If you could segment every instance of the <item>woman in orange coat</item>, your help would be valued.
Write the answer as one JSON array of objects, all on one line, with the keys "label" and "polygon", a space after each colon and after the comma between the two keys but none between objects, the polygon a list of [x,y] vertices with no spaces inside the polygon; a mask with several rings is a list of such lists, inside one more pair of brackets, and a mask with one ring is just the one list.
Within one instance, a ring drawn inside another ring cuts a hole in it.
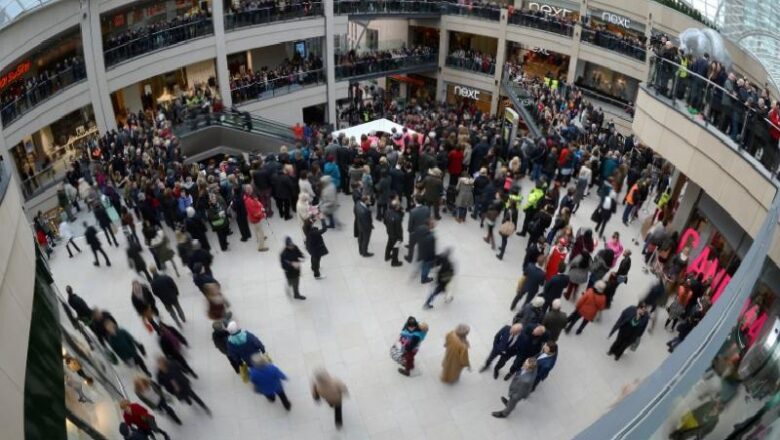
[{"label": "woman in orange coat", "polygon": [[668,316],[664,326],[665,330],[671,323],[671,329],[674,330],[679,319],[684,318],[686,314],[687,307],[693,295],[689,282],[687,280],[679,285],[676,297],[673,303],[667,308]]},{"label": "woman in orange coat", "polygon": [[588,323],[594,320],[598,313],[606,307],[606,296],[603,294],[606,287],[606,281],[600,280],[595,283],[593,288],[588,288],[576,303],[576,309],[569,316],[567,320],[567,325],[564,331],[568,334],[581,317],[583,321],[575,333],[580,334]]}]

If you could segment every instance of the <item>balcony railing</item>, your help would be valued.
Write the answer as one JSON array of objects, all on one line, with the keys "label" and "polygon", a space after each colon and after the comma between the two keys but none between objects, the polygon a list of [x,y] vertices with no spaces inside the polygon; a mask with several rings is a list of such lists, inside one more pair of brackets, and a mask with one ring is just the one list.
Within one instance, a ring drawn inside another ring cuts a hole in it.
[{"label": "balcony railing", "polygon": [[446,66],[458,69],[491,76],[495,75],[495,61],[484,62],[479,61],[472,57],[461,57],[453,55],[449,55],[446,59]]},{"label": "balcony railing", "polygon": [[305,4],[301,3],[292,3],[286,6],[281,7],[274,3],[256,8],[232,12],[225,14],[225,30],[230,31],[241,28],[263,24],[323,16],[323,6],[322,2],[310,2]]},{"label": "balcony railing", "polygon": [[23,93],[12,101],[4,103],[0,112],[3,126],[6,127],[16,120],[36,107],[71,86],[86,79],[86,72],[84,64],[75,64],[70,67],[24,91]]},{"label": "balcony railing", "polygon": [[638,46],[624,39],[605,31],[582,28],[581,41],[589,43],[636,59],[643,62],[646,60],[646,48]]},{"label": "balcony railing", "polygon": [[493,21],[499,21],[501,10],[499,6],[464,5],[446,2],[441,2],[441,10],[443,14],[465,16]]},{"label": "balcony railing", "polygon": [[437,15],[441,13],[441,6],[439,1],[423,1],[401,0],[390,1],[346,0],[339,0],[334,2],[334,13],[339,14],[362,15],[399,15],[426,14]]},{"label": "balcony railing", "polygon": [[110,67],[120,63],[151,52],[167,48],[174,45],[190,40],[213,34],[212,18],[204,18],[204,19],[188,23],[140,36],[131,40],[117,44],[105,43],[104,55],[106,67]]},{"label": "balcony railing", "polygon": [[324,69],[319,69],[303,72],[295,73],[268,81],[259,80],[245,81],[240,85],[231,88],[232,103],[236,104],[259,100],[267,99],[288,94],[309,87],[325,84],[326,77]]},{"label": "balcony railing", "polygon": [[657,98],[680,110],[701,123],[709,130],[719,133],[724,143],[746,155],[752,156],[772,177],[776,175],[780,161],[778,150],[778,140],[780,136],[780,126],[773,124],[768,118],[771,104],[767,101],[764,107],[759,107],[757,101],[750,97],[746,88],[737,84],[737,80],[725,80],[723,86],[693,72],[677,63],[654,55],[650,59],[649,77],[647,83],[648,87],[654,90]]},{"label": "balcony railing", "polygon": [[523,12],[515,12],[509,15],[508,20],[509,24],[532,28],[540,30],[570,37],[573,35],[574,25],[568,22],[556,19],[547,15],[540,15]]},{"label": "balcony railing", "polygon": [[437,53],[433,53],[422,55],[412,55],[388,58],[367,60],[350,63],[342,63],[335,66],[336,80],[351,79],[361,77],[365,78],[403,71],[421,71],[435,69],[437,65]]}]

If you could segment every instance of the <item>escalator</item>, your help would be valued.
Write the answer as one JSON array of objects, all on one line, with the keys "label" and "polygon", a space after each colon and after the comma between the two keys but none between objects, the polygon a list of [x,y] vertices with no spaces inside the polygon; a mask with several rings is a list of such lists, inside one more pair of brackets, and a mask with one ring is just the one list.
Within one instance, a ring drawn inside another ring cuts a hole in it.
[{"label": "escalator", "polygon": [[179,138],[181,151],[186,163],[197,162],[217,154],[233,154],[240,155],[244,153],[257,154],[265,154],[279,151],[282,144],[294,149],[296,141],[293,134],[292,128],[271,120],[252,115],[247,112],[221,111],[223,112],[212,112],[190,113],[185,117],[184,122],[174,127],[174,134]]},{"label": "escalator", "polygon": [[535,138],[543,135],[542,131],[535,119],[535,99],[530,91],[518,84],[506,79],[509,76],[505,73],[501,82],[501,85],[527,129],[529,135]]}]

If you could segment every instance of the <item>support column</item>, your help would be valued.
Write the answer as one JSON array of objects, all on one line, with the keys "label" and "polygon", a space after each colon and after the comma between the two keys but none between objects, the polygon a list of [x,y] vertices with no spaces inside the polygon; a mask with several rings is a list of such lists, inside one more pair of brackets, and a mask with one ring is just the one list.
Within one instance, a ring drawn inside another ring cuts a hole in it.
[{"label": "support column", "polygon": [[229,71],[228,66],[225,39],[224,12],[224,2],[228,0],[215,0],[211,3],[212,7],[212,17],[213,27],[216,45],[216,65],[217,81],[223,105],[227,108],[232,107],[232,97],[230,91]]},{"label": "support column", "polygon": [[499,32],[499,37],[497,43],[497,51],[495,59],[495,65],[494,86],[492,92],[491,106],[490,109],[491,114],[495,114],[498,108],[503,68],[506,56],[506,37],[508,21],[508,11],[506,8],[502,8],[500,13]]},{"label": "support column", "polygon": [[332,124],[335,129],[337,127],[336,96],[335,57],[335,45],[334,30],[335,26],[334,17],[334,4],[333,0],[324,0],[323,4],[325,20],[325,56],[324,65],[326,70],[327,98],[327,112],[328,122]]},{"label": "support column", "polygon": [[441,19],[438,61],[437,77],[436,98],[436,102],[443,102],[446,98],[446,85],[442,77],[442,67],[446,65],[446,58],[449,51],[449,33],[445,24],[447,19],[447,15],[442,15]]},{"label": "support column", "polygon": [[702,193],[702,189],[695,183],[687,179],[684,175],[680,173],[673,187],[672,196],[669,203],[673,203],[678,199],[673,197],[675,190],[682,191],[682,185],[678,182],[688,182],[685,186],[685,191],[679,199],[674,215],[669,225],[672,231],[681,231],[694,211]]},{"label": "support column", "polygon": [[567,84],[573,84],[576,80],[576,73],[577,69],[580,45],[581,34],[582,30],[582,25],[578,23],[574,27],[572,50],[570,56],[568,69],[566,79]]},{"label": "support column", "polygon": [[110,93],[107,82],[103,50],[98,0],[81,1],[82,19],[80,24],[83,46],[83,52],[91,101],[97,127],[101,133],[116,129],[117,125],[114,110],[111,102]]}]

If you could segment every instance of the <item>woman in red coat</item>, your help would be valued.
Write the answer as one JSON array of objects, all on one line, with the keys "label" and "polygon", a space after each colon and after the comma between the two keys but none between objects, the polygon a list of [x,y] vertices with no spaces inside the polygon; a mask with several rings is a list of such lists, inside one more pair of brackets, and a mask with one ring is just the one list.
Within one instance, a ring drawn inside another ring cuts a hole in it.
[{"label": "woman in red coat", "polygon": [[599,312],[606,307],[606,299],[604,292],[606,285],[606,281],[600,280],[595,283],[593,288],[587,289],[577,302],[575,311],[570,314],[567,320],[567,325],[564,331],[568,334],[580,318],[584,320],[577,330],[575,334],[580,334],[588,323],[594,320]]},{"label": "woman in red coat", "polygon": [[463,169],[463,162],[464,158],[463,149],[460,145],[451,150],[448,154],[448,172],[450,176],[449,185],[454,187],[459,178]]},{"label": "woman in red coat", "polygon": [[546,281],[548,281],[557,274],[561,262],[565,261],[568,253],[567,244],[565,238],[558,241],[557,245],[553,247],[548,256],[545,269],[546,275]]}]

